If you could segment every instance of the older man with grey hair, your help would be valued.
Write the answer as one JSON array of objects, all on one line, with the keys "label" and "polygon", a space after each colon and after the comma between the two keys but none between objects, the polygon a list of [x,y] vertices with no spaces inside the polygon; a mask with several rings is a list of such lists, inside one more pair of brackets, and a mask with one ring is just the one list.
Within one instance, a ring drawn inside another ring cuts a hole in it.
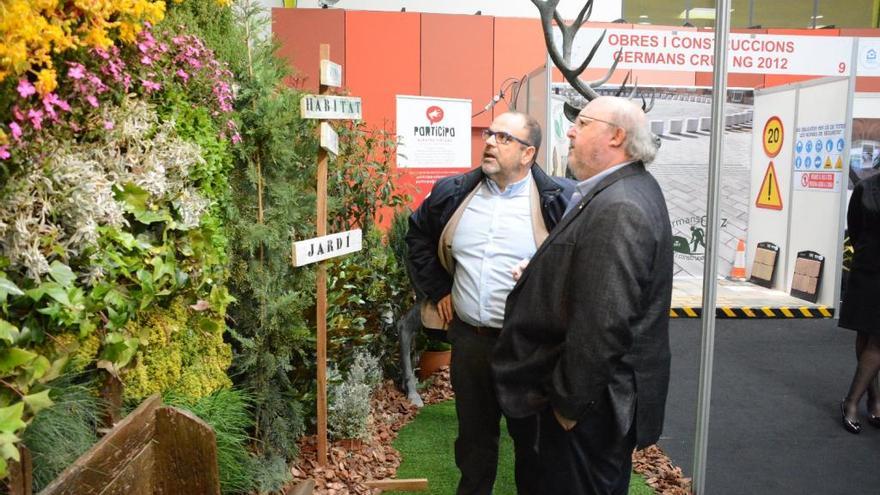
[{"label": "older man with grey hair", "polygon": [[504,323],[492,360],[498,398],[504,412],[512,418],[539,417],[538,451],[541,483],[545,494],[627,494],[633,450],[655,443],[661,433],[669,378],[668,316],[672,283],[672,249],[669,217],[660,187],[645,167],[655,157],[656,149],[643,110],[626,99],[600,96],[582,109],[568,135],[571,142],[568,164],[579,183],[564,217],[535,254],[506,300]]}]

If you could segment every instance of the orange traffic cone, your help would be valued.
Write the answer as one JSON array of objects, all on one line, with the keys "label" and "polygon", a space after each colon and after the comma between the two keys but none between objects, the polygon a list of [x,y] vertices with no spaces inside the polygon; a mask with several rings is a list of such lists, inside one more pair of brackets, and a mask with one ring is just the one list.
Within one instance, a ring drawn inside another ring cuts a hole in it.
[{"label": "orange traffic cone", "polygon": [[745,253],[745,244],[743,240],[739,238],[737,247],[733,266],[732,266],[729,278],[733,280],[746,280]]}]

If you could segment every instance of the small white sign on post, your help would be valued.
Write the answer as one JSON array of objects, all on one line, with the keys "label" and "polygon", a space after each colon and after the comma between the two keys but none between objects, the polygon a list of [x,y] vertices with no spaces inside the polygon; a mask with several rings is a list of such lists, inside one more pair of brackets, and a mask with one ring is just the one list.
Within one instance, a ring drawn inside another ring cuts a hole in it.
[{"label": "small white sign on post", "polygon": [[338,154],[338,135],[327,122],[322,122],[320,128],[320,147],[336,156]]},{"label": "small white sign on post", "polygon": [[305,119],[329,119],[360,120],[362,117],[361,98],[357,97],[329,96],[318,95],[305,95],[301,101],[301,117]]},{"label": "small white sign on post", "polygon": [[362,247],[362,232],[360,228],[355,230],[347,231],[295,242],[293,253],[293,265],[297,267],[359,251]]},{"label": "small white sign on post", "polygon": [[342,66],[329,60],[321,60],[320,71],[320,83],[325,86],[340,87],[342,84]]}]

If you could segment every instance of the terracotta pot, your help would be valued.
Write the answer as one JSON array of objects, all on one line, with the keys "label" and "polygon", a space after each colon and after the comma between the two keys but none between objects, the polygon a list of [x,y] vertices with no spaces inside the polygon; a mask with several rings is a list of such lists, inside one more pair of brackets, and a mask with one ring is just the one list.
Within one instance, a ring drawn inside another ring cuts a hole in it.
[{"label": "terracotta pot", "polygon": [[444,351],[424,351],[421,355],[419,363],[419,369],[418,376],[420,381],[425,380],[442,367],[449,366],[451,358],[451,350]]}]

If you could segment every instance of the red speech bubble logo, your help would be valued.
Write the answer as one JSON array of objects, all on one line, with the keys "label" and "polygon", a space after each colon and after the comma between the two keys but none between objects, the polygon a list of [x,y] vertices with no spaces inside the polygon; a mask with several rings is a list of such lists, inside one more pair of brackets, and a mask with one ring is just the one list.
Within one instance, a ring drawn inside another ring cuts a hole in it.
[{"label": "red speech bubble logo", "polygon": [[441,121],[444,116],[444,112],[442,108],[438,106],[430,106],[426,111],[426,116],[431,124],[435,124]]}]

